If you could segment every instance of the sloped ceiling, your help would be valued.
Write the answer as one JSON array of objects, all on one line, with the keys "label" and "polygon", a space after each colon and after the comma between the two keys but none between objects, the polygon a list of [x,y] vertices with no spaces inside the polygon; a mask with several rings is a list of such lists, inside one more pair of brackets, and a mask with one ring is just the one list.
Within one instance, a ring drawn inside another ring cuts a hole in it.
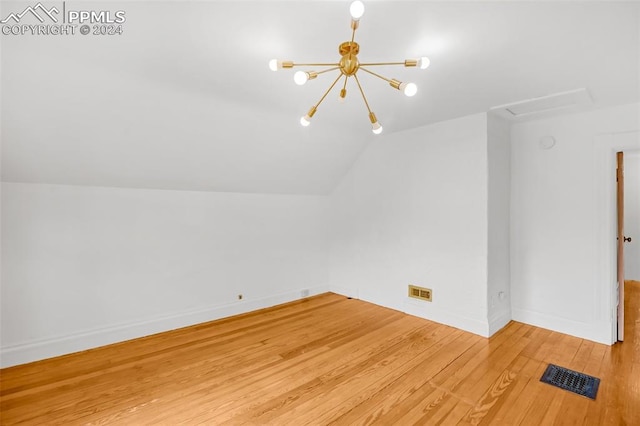
[{"label": "sloped ceiling", "polygon": [[[599,106],[640,101],[640,3],[630,2],[455,2],[365,1],[366,11],[355,39],[361,46],[360,61],[386,61],[428,55],[433,63],[426,71],[399,67],[377,68],[382,75],[419,84],[418,95],[408,99],[382,81],[366,75],[360,77],[370,104],[386,130],[379,136],[372,135],[366,110],[355,86],[349,86],[347,102],[339,105],[335,89],[320,106],[311,126],[303,128],[297,122],[334,79],[325,74],[301,87],[294,85],[291,71],[271,72],[266,65],[271,58],[291,59],[299,62],[338,61],[337,45],[350,38],[349,1],[65,2],[66,9],[126,11],[122,35],[29,36],[1,35],[2,179],[8,181],[167,189],[309,194],[329,194],[371,139],[436,122],[485,111],[494,106],[584,87]],[[28,3],[1,2],[0,16],[23,10]]]}]

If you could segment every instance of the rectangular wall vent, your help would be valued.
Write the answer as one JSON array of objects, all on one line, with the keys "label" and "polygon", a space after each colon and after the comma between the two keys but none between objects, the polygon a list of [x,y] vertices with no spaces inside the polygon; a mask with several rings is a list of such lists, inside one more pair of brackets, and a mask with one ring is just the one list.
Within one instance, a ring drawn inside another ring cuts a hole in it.
[{"label": "rectangular wall vent", "polygon": [[432,290],[427,288],[420,287],[412,285],[409,286],[408,296],[414,298],[427,301],[432,301]]}]

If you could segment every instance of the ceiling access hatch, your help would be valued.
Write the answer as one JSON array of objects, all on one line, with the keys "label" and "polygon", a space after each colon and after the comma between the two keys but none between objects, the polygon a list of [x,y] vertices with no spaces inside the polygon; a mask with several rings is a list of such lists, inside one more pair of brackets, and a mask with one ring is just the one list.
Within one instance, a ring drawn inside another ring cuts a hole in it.
[{"label": "ceiling access hatch", "polygon": [[589,105],[593,102],[591,96],[585,88],[553,94],[491,108],[491,110],[507,118],[519,118],[541,113],[579,106]]}]

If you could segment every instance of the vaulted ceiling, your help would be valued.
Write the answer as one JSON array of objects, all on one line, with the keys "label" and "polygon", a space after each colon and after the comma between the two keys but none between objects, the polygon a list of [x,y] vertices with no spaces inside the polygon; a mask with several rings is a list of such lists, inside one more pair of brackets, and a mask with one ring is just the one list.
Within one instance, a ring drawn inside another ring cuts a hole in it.
[{"label": "vaulted ceiling", "polygon": [[[360,78],[373,110],[385,129],[381,136],[372,135],[366,109],[354,86],[349,86],[346,103],[337,103],[337,88],[323,102],[309,127],[303,129],[297,121],[317,101],[334,78],[325,74],[301,87],[292,83],[293,71],[271,72],[266,65],[271,58],[290,59],[300,62],[337,62],[337,46],[350,38],[349,1],[266,1],[222,1],[66,2],[66,8],[127,12],[122,35],[51,36],[1,35],[2,180],[9,181],[168,189],[310,194],[327,194],[332,190],[368,143],[375,138],[444,120],[486,111],[495,106],[584,87],[590,92],[596,107],[640,101],[640,3],[631,2],[461,2],[365,1],[366,11],[357,33],[361,62],[392,61],[425,55],[431,58],[431,67],[424,71],[399,67],[378,68],[382,75],[419,84],[418,94],[409,99],[376,78],[364,74]],[[1,2],[0,16],[23,10],[26,3]]]}]

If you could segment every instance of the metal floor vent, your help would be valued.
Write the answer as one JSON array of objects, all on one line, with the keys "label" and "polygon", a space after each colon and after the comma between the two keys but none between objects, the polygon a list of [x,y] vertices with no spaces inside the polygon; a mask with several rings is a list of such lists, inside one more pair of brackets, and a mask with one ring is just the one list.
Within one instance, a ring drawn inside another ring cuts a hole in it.
[{"label": "metal floor vent", "polygon": [[600,379],[595,377],[584,374],[551,364],[550,363],[540,380],[540,381],[575,393],[595,400],[598,389],[600,383]]}]

